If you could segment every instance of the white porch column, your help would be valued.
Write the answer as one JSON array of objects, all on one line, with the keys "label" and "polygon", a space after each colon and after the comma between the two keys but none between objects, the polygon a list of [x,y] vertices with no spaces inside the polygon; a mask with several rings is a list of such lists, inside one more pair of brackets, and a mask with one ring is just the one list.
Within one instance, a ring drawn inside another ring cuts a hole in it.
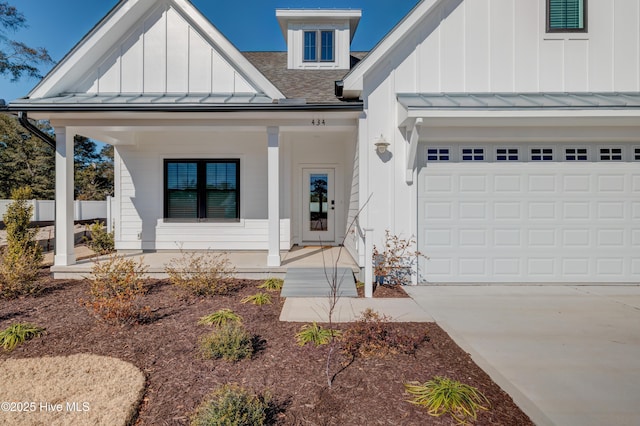
[{"label": "white porch column", "polygon": [[74,135],[67,132],[66,127],[55,127],[56,141],[55,172],[55,252],[54,265],[59,266],[71,265],[76,263],[74,251]]},{"label": "white porch column", "polygon": [[267,127],[268,141],[268,251],[267,266],[281,266],[280,249],[280,211],[279,176],[279,127]]}]

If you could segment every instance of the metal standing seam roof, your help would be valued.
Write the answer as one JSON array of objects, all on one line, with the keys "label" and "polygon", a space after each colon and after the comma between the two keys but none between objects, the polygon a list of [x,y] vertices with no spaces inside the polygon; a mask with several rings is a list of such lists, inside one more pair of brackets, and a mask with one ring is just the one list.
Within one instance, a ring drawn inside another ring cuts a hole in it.
[{"label": "metal standing seam roof", "polygon": [[405,109],[471,109],[476,110],[493,109],[593,109],[640,108],[640,92],[616,92],[598,93],[582,92],[580,93],[403,93],[397,94],[397,100]]},{"label": "metal standing seam roof", "polygon": [[147,93],[143,94],[63,94],[54,97],[35,99],[23,98],[11,102],[12,105],[36,105],[40,104],[59,105],[113,105],[117,104],[132,105],[178,105],[201,104],[229,104],[233,103],[254,104],[272,103],[272,99],[264,94],[254,94],[250,93],[244,94],[219,93],[199,94],[151,94]]}]

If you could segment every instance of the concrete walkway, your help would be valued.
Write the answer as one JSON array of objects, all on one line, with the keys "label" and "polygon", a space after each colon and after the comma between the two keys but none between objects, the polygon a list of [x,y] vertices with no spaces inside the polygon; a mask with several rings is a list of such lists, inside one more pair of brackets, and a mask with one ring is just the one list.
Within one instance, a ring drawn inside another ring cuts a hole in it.
[{"label": "concrete walkway", "polygon": [[462,348],[471,354],[475,362],[491,376],[538,425],[589,426],[640,424],[640,286],[421,286],[405,288],[416,303],[436,320]]}]

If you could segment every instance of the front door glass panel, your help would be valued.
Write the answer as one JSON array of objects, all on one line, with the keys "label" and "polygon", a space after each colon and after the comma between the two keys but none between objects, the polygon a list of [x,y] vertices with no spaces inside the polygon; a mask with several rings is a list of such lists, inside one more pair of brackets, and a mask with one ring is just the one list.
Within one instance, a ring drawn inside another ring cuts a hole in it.
[{"label": "front door glass panel", "polygon": [[324,173],[311,173],[309,176],[309,231],[328,231],[328,174]]}]

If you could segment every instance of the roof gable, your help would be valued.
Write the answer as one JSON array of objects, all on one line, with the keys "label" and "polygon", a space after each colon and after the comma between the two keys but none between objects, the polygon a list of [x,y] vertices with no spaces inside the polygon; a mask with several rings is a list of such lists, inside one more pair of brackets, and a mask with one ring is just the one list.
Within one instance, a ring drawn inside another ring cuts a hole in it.
[{"label": "roof gable", "polygon": [[[407,34],[413,30],[430,14],[435,10],[443,0],[422,0],[370,51],[368,55],[353,68],[344,78],[343,94],[345,98],[354,97],[358,97],[363,87],[363,78],[366,73],[375,66],[400,43]],[[458,3],[463,0],[456,0]]]},{"label": "roof gable", "polygon": [[122,0],[28,95],[32,99],[55,97],[66,93],[99,95],[112,94],[201,94],[215,93],[256,95],[263,94],[273,99],[283,98],[282,93],[263,75],[187,0]]}]

